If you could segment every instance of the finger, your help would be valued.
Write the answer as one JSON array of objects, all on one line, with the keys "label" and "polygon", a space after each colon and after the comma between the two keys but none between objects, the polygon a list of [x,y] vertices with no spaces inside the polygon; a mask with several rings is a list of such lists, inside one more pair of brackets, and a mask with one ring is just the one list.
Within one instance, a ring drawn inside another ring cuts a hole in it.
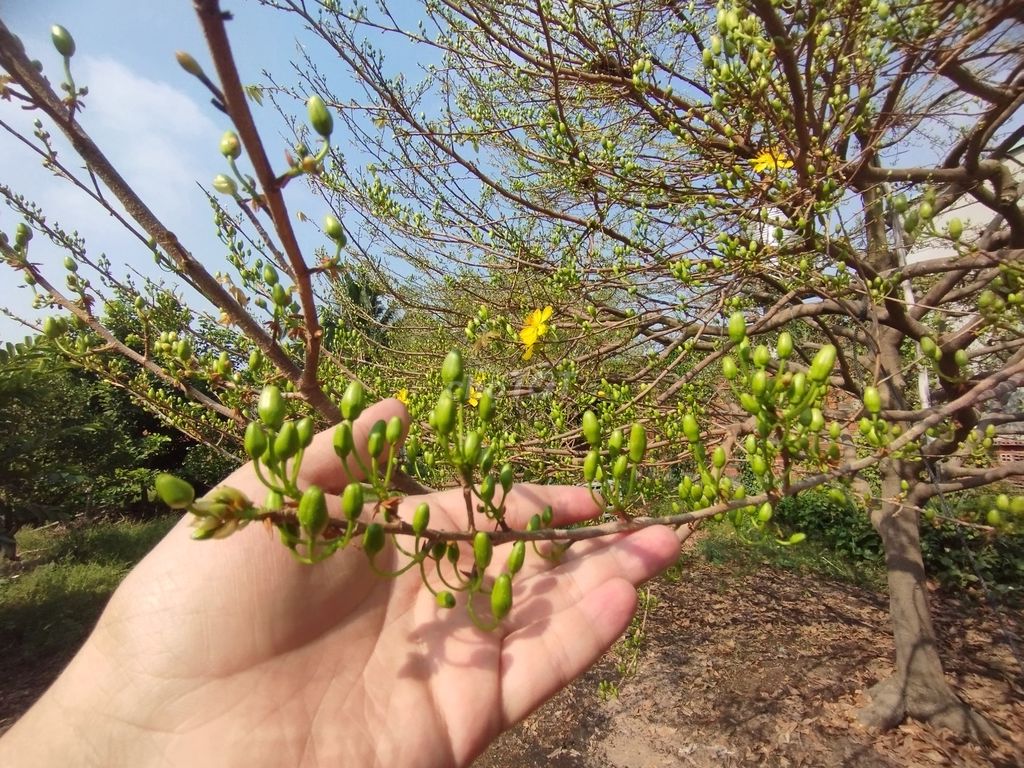
[{"label": "finger", "polygon": [[[320,486],[326,493],[340,494],[349,482],[366,479],[362,467],[371,468],[372,464],[366,445],[369,431],[378,420],[386,422],[397,415],[403,422],[402,436],[395,450],[402,444],[408,431],[409,415],[404,405],[398,399],[386,399],[373,404],[364,411],[353,425],[354,449],[354,455],[349,455],[344,462],[338,457],[333,446],[335,426],[316,435],[310,445],[305,450],[298,481],[300,488],[313,484]],[[378,463],[386,461],[386,448]]]},{"label": "finger", "polygon": [[579,601],[522,628],[506,637],[501,656],[502,679],[501,684],[504,727],[508,728],[528,715],[559,690],[581,674],[603,654],[627,627],[635,609],[637,600],[634,586],[626,579],[614,578],[585,593]]},{"label": "finger", "polygon": [[563,556],[563,561],[554,566],[535,557],[524,568],[515,584],[515,607],[508,619],[507,627],[513,632],[543,619],[545,614],[562,611],[610,579],[623,578],[636,586],[655,576],[677,560],[679,551],[678,540],[673,531],[664,526],[656,526],[631,533],[579,542]]}]

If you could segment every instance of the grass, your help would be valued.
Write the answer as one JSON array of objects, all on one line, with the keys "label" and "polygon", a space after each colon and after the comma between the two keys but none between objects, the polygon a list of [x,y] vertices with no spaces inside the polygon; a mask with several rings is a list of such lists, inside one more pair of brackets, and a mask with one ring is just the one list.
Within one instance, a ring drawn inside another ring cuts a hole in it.
[{"label": "grass", "polygon": [[39,665],[49,658],[58,664],[84,641],[110,596],[125,575],[169,530],[177,518],[168,516],[141,522],[123,521],[99,523],[79,528],[55,527],[23,530],[17,534],[19,549],[26,561],[41,563],[23,571],[15,565],[7,565],[0,577],[0,647],[7,649],[5,658],[9,663],[28,662]]},{"label": "grass", "polygon": [[885,583],[885,571],[882,565],[866,561],[851,560],[810,539],[796,545],[782,546],[770,539],[750,542],[743,540],[728,522],[712,522],[704,526],[695,546],[684,554],[679,564],[668,573],[669,578],[682,578],[687,563],[697,558],[742,574],[750,573],[765,565],[798,573],[816,575],[824,578],[874,590],[884,589]]}]

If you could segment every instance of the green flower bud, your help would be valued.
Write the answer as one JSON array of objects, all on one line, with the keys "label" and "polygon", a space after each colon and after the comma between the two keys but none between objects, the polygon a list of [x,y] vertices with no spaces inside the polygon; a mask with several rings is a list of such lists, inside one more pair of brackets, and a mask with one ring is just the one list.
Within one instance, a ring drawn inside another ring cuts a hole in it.
[{"label": "green flower bud", "polygon": [[901,194],[895,197],[892,202],[893,208],[897,213],[902,214],[906,212],[908,208],[908,201],[905,195]]},{"label": "green flower bud", "polygon": [[631,462],[640,463],[643,459],[646,453],[647,445],[647,436],[644,427],[638,423],[632,423],[630,431],[628,455]]},{"label": "green flower bud", "polygon": [[64,260],[64,266],[66,270],[73,273],[77,272],[78,268],[77,262],[71,257],[67,256]]},{"label": "green flower bud", "polygon": [[342,493],[341,501],[342,511],[347,520],[352,521],[356,520],[361,513],[364,505],[364,494],[362,484],[358,482],[350,482],[345,488]]},{"label": "green flower bud", "polygon": [[361,383],[357,380],[351,382],[347,387],[341,399],[340,408],[342,414],[345,419],[355,421],[365,408],[365,392]]},{"label": "green flower bud", "polygon": [[371,558],[383,550],[386,541],[384,528],[379,523],[371,523],[365,528],[363,539],[363,548],[365,553]]},{"label": "green flower bud", "polygon": [[527,532],[533,532],[541,529],[541,519],[539,514],[533,514],[529,520],[526,527]]},{"label": "green flower bud", "polygon": [[698,442],[700,436],[698,423],[695,417],[692,413],[686,413],[683,418],[683,431],[684,435],[690,443],[694,443]]},{"label": "green flower bud", "polygon": [[284,307],[290,302],[289,292],[279,283],[272,286],[271,297],[274,304],[278,307]]},{"label": "green flower bud", "polygon": [[818,383],[824,383],[830,375],[836,359],[837,351],[835,347],[829,343],[821,347],[813,359],[808,375],[811,380]]},{"label": "green flower bud", "polygon": [[442,380],[445,385],[450,385],[456,382],[462,381],[463,375],[463,363],[461,353],[457,350],[452,350],[447,355],[442,365],[441,372],[441,376]]},{"label": "green flower bud", "polygon": [[969,359],[968,353],[964,349],[960,349],[955,352],[954,356],[954,360],[958,367],[962,368],[968,365]]},{"label": "green flower bud", "polygon": [[819,432],[825,427],[825,420],[822,411],[817,407],[813,407],[811,410],[811,420],[808,428],[813,432]]},{"label": "green flower bud", "polygon": [[712,456],[712,463],[715,468],[720,469],[725,466],[727,459],[726,451],[723,446],[719,445],[714,450]]},{"label": "green flower bud", "polygon": [[920,339],[920,348],[923,354],[928,357],[934,357],[937,350],[937,346],[934,340],[930,336],[925,336]]},{"label": "green flower bud", "polygon": [[294,421],[287,421],[282,424],[274,441],[274,454],[281,460],[285,461],[293,457],[297,452],[299,448],[299,440],[296,427]]},{"label": "green flower bud", "polygon": [[615,457],[620,453],[624,442],[624,432],[620,429],[615,429],[611,434],[608,441],[607,446],[610,456]]},{"label": "green flower bud", "polygon": [[489,422],[493,416],[495,409],[495,402],[492,388],[488,387],[480,397],[478,407],[478,415],[481,422],[485,424]]},{"label": "green flower bud", "polygon": [[867,411],[872,414],[876,414],[880,412],[882,403],[880,394],[877,388],[873,386],[868,386],[864,388],[863,397],[863,402]]},{"label": "green flower bud", "polygon": [[961,220],[957,218],[953,218],[948,223],[948,232],[951,239],[957,241],[961,238],[963,231],[963,224]]},{"label": "green flower bud", "polygon": [[284,506],[284,498],[279,492],[272,490],[268,490],[264,503],[264,508],[269,511],[280,511]]},{"label": "green flower bud", "polygon": [[354,441],[352,429],[352,425],[350,421],[344,421],[337,426],[334,433],[333,444],[334,449],[339,458],[343,460],[350,454],[354,446]]},{"label": "green flower bud", "polygon": [[495,457],[495,452],[493,446],[488,446],[482,453],[479,464],[481,472],[485,474],[490,473],[494,463]]},{"label": "green flower bud", "polygon": [[507,616],[512,606],[512,593],[511,578],[508,573],[502,573],[497,579],[492,589],[491,596],[491,608],[492,614],[496,620],[501,620]]},{"label": "green flower bud", "polygon": [[22,222],[16,226],[15,233],[15,249],[22,250],[32,238],[33,234],[33,230],[28,225]]},{"label": "green flower bud", "polygon": [[76,46],[73,37],[67,29],[60,25],[53,25],[51,28],[51,40],[58,53],[65,58],[70,58],[75,54]]},{"label": "green flower bud", "polygon": [[347,242],[347,238],[341,223],[336,217],[331,214],[327,214],[324,218],[323,223],[323,230],[326,236],[337,244],[338,246],[343,248]]},{"label": "green flower bud", "polygon": [[841,425],[837,422],[831,422],[829,425],[829,433],[830,437],[834,440],[838,440],[841,434],[842,430]]},{"label": "green flower bud", "polygon": [[416,510],[413,514],[413,531],[416,536],[423,536],[423,532],[430,523],[430,505],[425,502],[423,502],[416,506]]},{"label": "green flower bud", "polygon": [[806,392],[806,376],[803,372],[799,372],[794,375],[791,384],[792,399],[795,401],[801,400]]},{"label": "green flower bud", "polygon": [[758,511],[757,515],[760,522],[765,523],[771,520],[773,514],[772,505],[768,502],[764,502],[761,506]]},{"label": "green flower bud", "polygon": [[257,407],[257,412],[260,420],[268,427],[276,430],[280,428],[284,421],[286,410],[284,400],[278,387],[270,384],[262,390]]},{"label": "green flower bud", "polygon": [[506,563],[506,569],[509,574],[513,576],[521,570],[525,560],[525,542],[521,541],[517,541],[513,545]]},{"label": "green flower bud", "polygon": [[194,489],[189,483],[173,475],[166,473],[159,473],[154,480],[154,487],[159,498],[172,509],[185,509],[191,505],[195,497]]},{"label": "green flower bud", "polygon": [[250,369],[254,369],[258,367],[262,360],[261,354],[258,350],[254,350],[250,353],[248,362]]},{"label": "green flower bud", "polygon": [[236,182],[230,177],[224,174],[217,174],[212,181],[212,187],[218,192],[225,195],[235,197],[238,191]]},{"label": "green flower bud", "polygon": [[438,607],[446,609],[453,609],[456,604],[456,600],[453,594],[449,591],[441,591],[436,594],[435,600]]},{"label": "green flower bud", "polygon": [[310,123],[316,132],[325,139],[329,139],[333,131],[333,119],[322,98],[316,95],[312,95],[307,101],[307,110]]},{"label": "green flower bud", "polygon": [[766,392],[768,383],[768,376],[766,370],[760,369],[755,372],[751,378],[750,383],[750,387],[752,394],[756,397],[760,397]]},{"label": "green flower bud", "polygon": [[385,437],[389,445],[396,445],[401,438],[403,429],[403,423],[400,417],[394,416],[388,420],[385,433]]},{"label": "green flower bud", "polygon": [[267,448],[268,440],[267,436],[262,426],[256,422],[250,422],[246,428],[244,440],[244,447],[247,454],[251,459],[256,459],[263,455]]},{"label": "green flower bud", "polygon": [[59,318],[47,316],[43,321],[42,328],[43,335],[51,339],[55,339],[63,335],[66,330],[64,325]]},{"label": "green flower bud", "polygon": [[728,325],[728,334],[731,341],[737,344],[741,342],[746,336],[746,324],[744,316],[742,312],[736,311],[730,317]]},{"label": "green flower bud", "polygon": [[626,476],[628,469],[628,456],[624,454],[618,456],[613,465],[612,472],[614,478],[621,480]]},{"label": "green flower bud", "polygon": [[469,430],[465,436],[462,449],[462,457],[464,462],[469,465],[475,465],[479,456],[481,437],[479,432],[475,430]]},{"label": "green flower bud", "polygon": [[435,427],[438,433],[443,436],[450,434],[455,425],[456,413],[455,403],[449,391],[445,390],[441,394],[434,409],[435,423]]},{"label": "green flower bud", "polygon": [[767,463],[763,456],[756,454],[750,458],[750,463],[751,469],[755,475],[759,477],[764,475],[767,471]]},{"label": "green flower bud", "polygon": [[586,456],[583,463],[583,472],[584,478],[587,483],[591,483],[595,480],[599,466],[600,455],[598,449],[592,449]]},{"label": "green flower bud", "polygon": [[599,421],[596,415],[593,411],[588,410],[584,412],[582,419],[582,429],[583,435],[590,446],[596,448],[600,443],[601,437]]},{"label": "green flower bud", "polygon": [[489,565],[493,554],[493,546],[490,537],[486,532],[479,531],[475,534],[473,542],[474,561],[478,569],[482,571]]},{"label": "green flower bud", "polygon": [[297,511],[297,517],[301,526],[308,534],[311,539],[320,535],[328,525],[328,514],[325,496],[321,488],[315,485],[311,485],[303,493],[300,499]]},{"label": "green flower bud", "polygon": [[503,491],[506,495],[511,490],[514,480],[514,470],[510,463],[504,463],[499,473],[499,481]]},{"label": "green flower bud", "polygon": [[378,420],[371,427],[367,440],[367,450],[371,457],[376,458],[382,454],[385,445],[387,425],[383,420]]},{"label": "green flower bud", "polygon": [[771,358],[770,350],[765,345],[761,344],[756,347],[753,354],[753,360],[755,365],[760,368],[765,368],[768,364]]},{"label": "green flower bud", "polygon": [[268,264],[264,266],[262,273],[264,281],[270,286],[278,285],[279,277],[277,270],[272,265]]},{"label": "green flower bud", "polygon": [[177,51],[175,55],[177,61],[183,70],[196,77],[203,77],[204,73],[197,61],[188,53],[184,51]]},{"label": "green flower bud", "polygon": [[777,354],[780,359],[787,359],[791,356],[793,349],[793,339],[790,333],[784,330],[779,336],[777,342]]},{"label": "green flower bud", "polygon": [[549,505],[545,505],[541,513],[541,522],[545,527],[550,526],[553,520],[553,508]]},{"label": "green flower bud", "polygon": [[722,362],[723,375],[728,380],[734,380],[738,374],[738,368],[735,359],[730,356],[726,356]]},{"label": "green flower bud", "polygon": [[479,495],[486,503],[491,503],[496,490],[496,481],[494,475],[486,475],[481,482],[479,490]]},{"label": "green flower bud", "polygon": [[299,446],[304,449],[310,445],[315,434],[315,426],[312,417],[306,416],[299,420],[296,424],[296,430],[299,441]]},{"label": "green flower bud", "polygon": [[236,159],[240,157],[241,153],[241,144],[238,135],[233,131],[228,130],[221,137],[219,148],[221,153],[225,158]]},{"label": "green flower bud", "polygon": [[739,394],[739,401],[742,408],[747,412],[755,416],[760,410],[760,403],[754,396],[749,393],[744,392]]}]

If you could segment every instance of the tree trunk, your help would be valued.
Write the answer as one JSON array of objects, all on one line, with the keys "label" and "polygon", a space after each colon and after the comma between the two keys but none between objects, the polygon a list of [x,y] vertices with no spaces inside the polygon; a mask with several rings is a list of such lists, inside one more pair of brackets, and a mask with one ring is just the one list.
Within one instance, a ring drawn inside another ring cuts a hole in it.
[{"label": "tree trunk", "polygon": [[[896,726],[908,717],[950,729],[959,735],[985,742],[992,741],[998,734],[998,730],[959,699],[945,679],[930,613],[919,533],[919,515],[916,510],[884,501],[879,508],[872,511],[872,523],[881,536],[885,550],[891,614],[896,652],[896,670],[892,676],[880,682],[869,691],[873,701],[859,713],[859,719],[867,726],[885,730]],[[882,499],[895,499],[900,491],[900,477],[896,466],[883,467]]]}]

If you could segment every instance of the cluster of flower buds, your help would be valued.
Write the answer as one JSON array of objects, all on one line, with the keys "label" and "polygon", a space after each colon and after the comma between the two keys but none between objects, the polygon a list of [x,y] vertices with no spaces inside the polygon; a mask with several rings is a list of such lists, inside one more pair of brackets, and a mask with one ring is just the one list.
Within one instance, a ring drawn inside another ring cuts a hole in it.
[{"label": "cluster of flower buds", "polygon": [[[419,502],[408,521],[396,513],[401,498],[391,485],[404,435],[404,422],[397,416],[371,424],[364,433],[355,426],[367,407],[366,390],[359,381],[350,382],[339,401],[342,420],[333,431],[333,449],[350,477],[362,477],[345,484],[340,497],[341,518],[330,517],[324,491],[315,484],[300,488],[298,480],[304,453],[314,438],[313,418],[290,419],[285,398],[276,386],[264,387],[256,408],[257,418],[245,428],[244,447],[256,475],[268,491],[262,506],[255,503],[233,488],[219,487],[198,501],[189,483],[167,474],[157,477],[156,492],[167,505],[194,514],[195,539],[224,538],[255,520],[267,520],[278,529],[282,541],[302,563],[317,563],[352,543],[359,543],[374,570],[384,576],[397,576],[416,567],[441,608],[453,608],[462,593],[469,617],[481,628],[494,629],[512,608],[514,578],[525,562],[526,540],[513,541],[502,568],[494,568],[494,535],[500,530],[506,537],[510,529],[505,518],[505,502],[515,480],[511,464],[497,466],[495,448],[488,439],[497,406],[491,389],[479,394],[476,408],[467,406],[472,384],[457,350],[447,355],[441,368],[442,390],[430,417],[435,443],[431,449],[447,461],[467,495],[467,525],[461,532],[430,529],[430,506]],[[553,524],[552,510],[547,507],[528,521],[525,531],[532,533]],[[642,436],[631,436],[629,454],[636,465],[643,457]],[[540,556],[555,558],[564,550],[556,545],[544,553],[534,547]],[[490,606],[489,616],[480,614],[476,598],[483,597]],[[471,544],[467,553],[458,542]]]},{"label": "cluster of flower buds", "polygon": [[634,423],[630,426],[628,440],[623,429],[615,427],[604,440],[599,418],[594,411],[586,410],[582,418],[582,433],[590,448],[584,459],[583,466],[584,479],[593,493],[596,489],[600,495],[594,497],[604,509],[624,518],[638,499],[638,473],[646,456],[648,439],[646,430],[641,423]]}]

